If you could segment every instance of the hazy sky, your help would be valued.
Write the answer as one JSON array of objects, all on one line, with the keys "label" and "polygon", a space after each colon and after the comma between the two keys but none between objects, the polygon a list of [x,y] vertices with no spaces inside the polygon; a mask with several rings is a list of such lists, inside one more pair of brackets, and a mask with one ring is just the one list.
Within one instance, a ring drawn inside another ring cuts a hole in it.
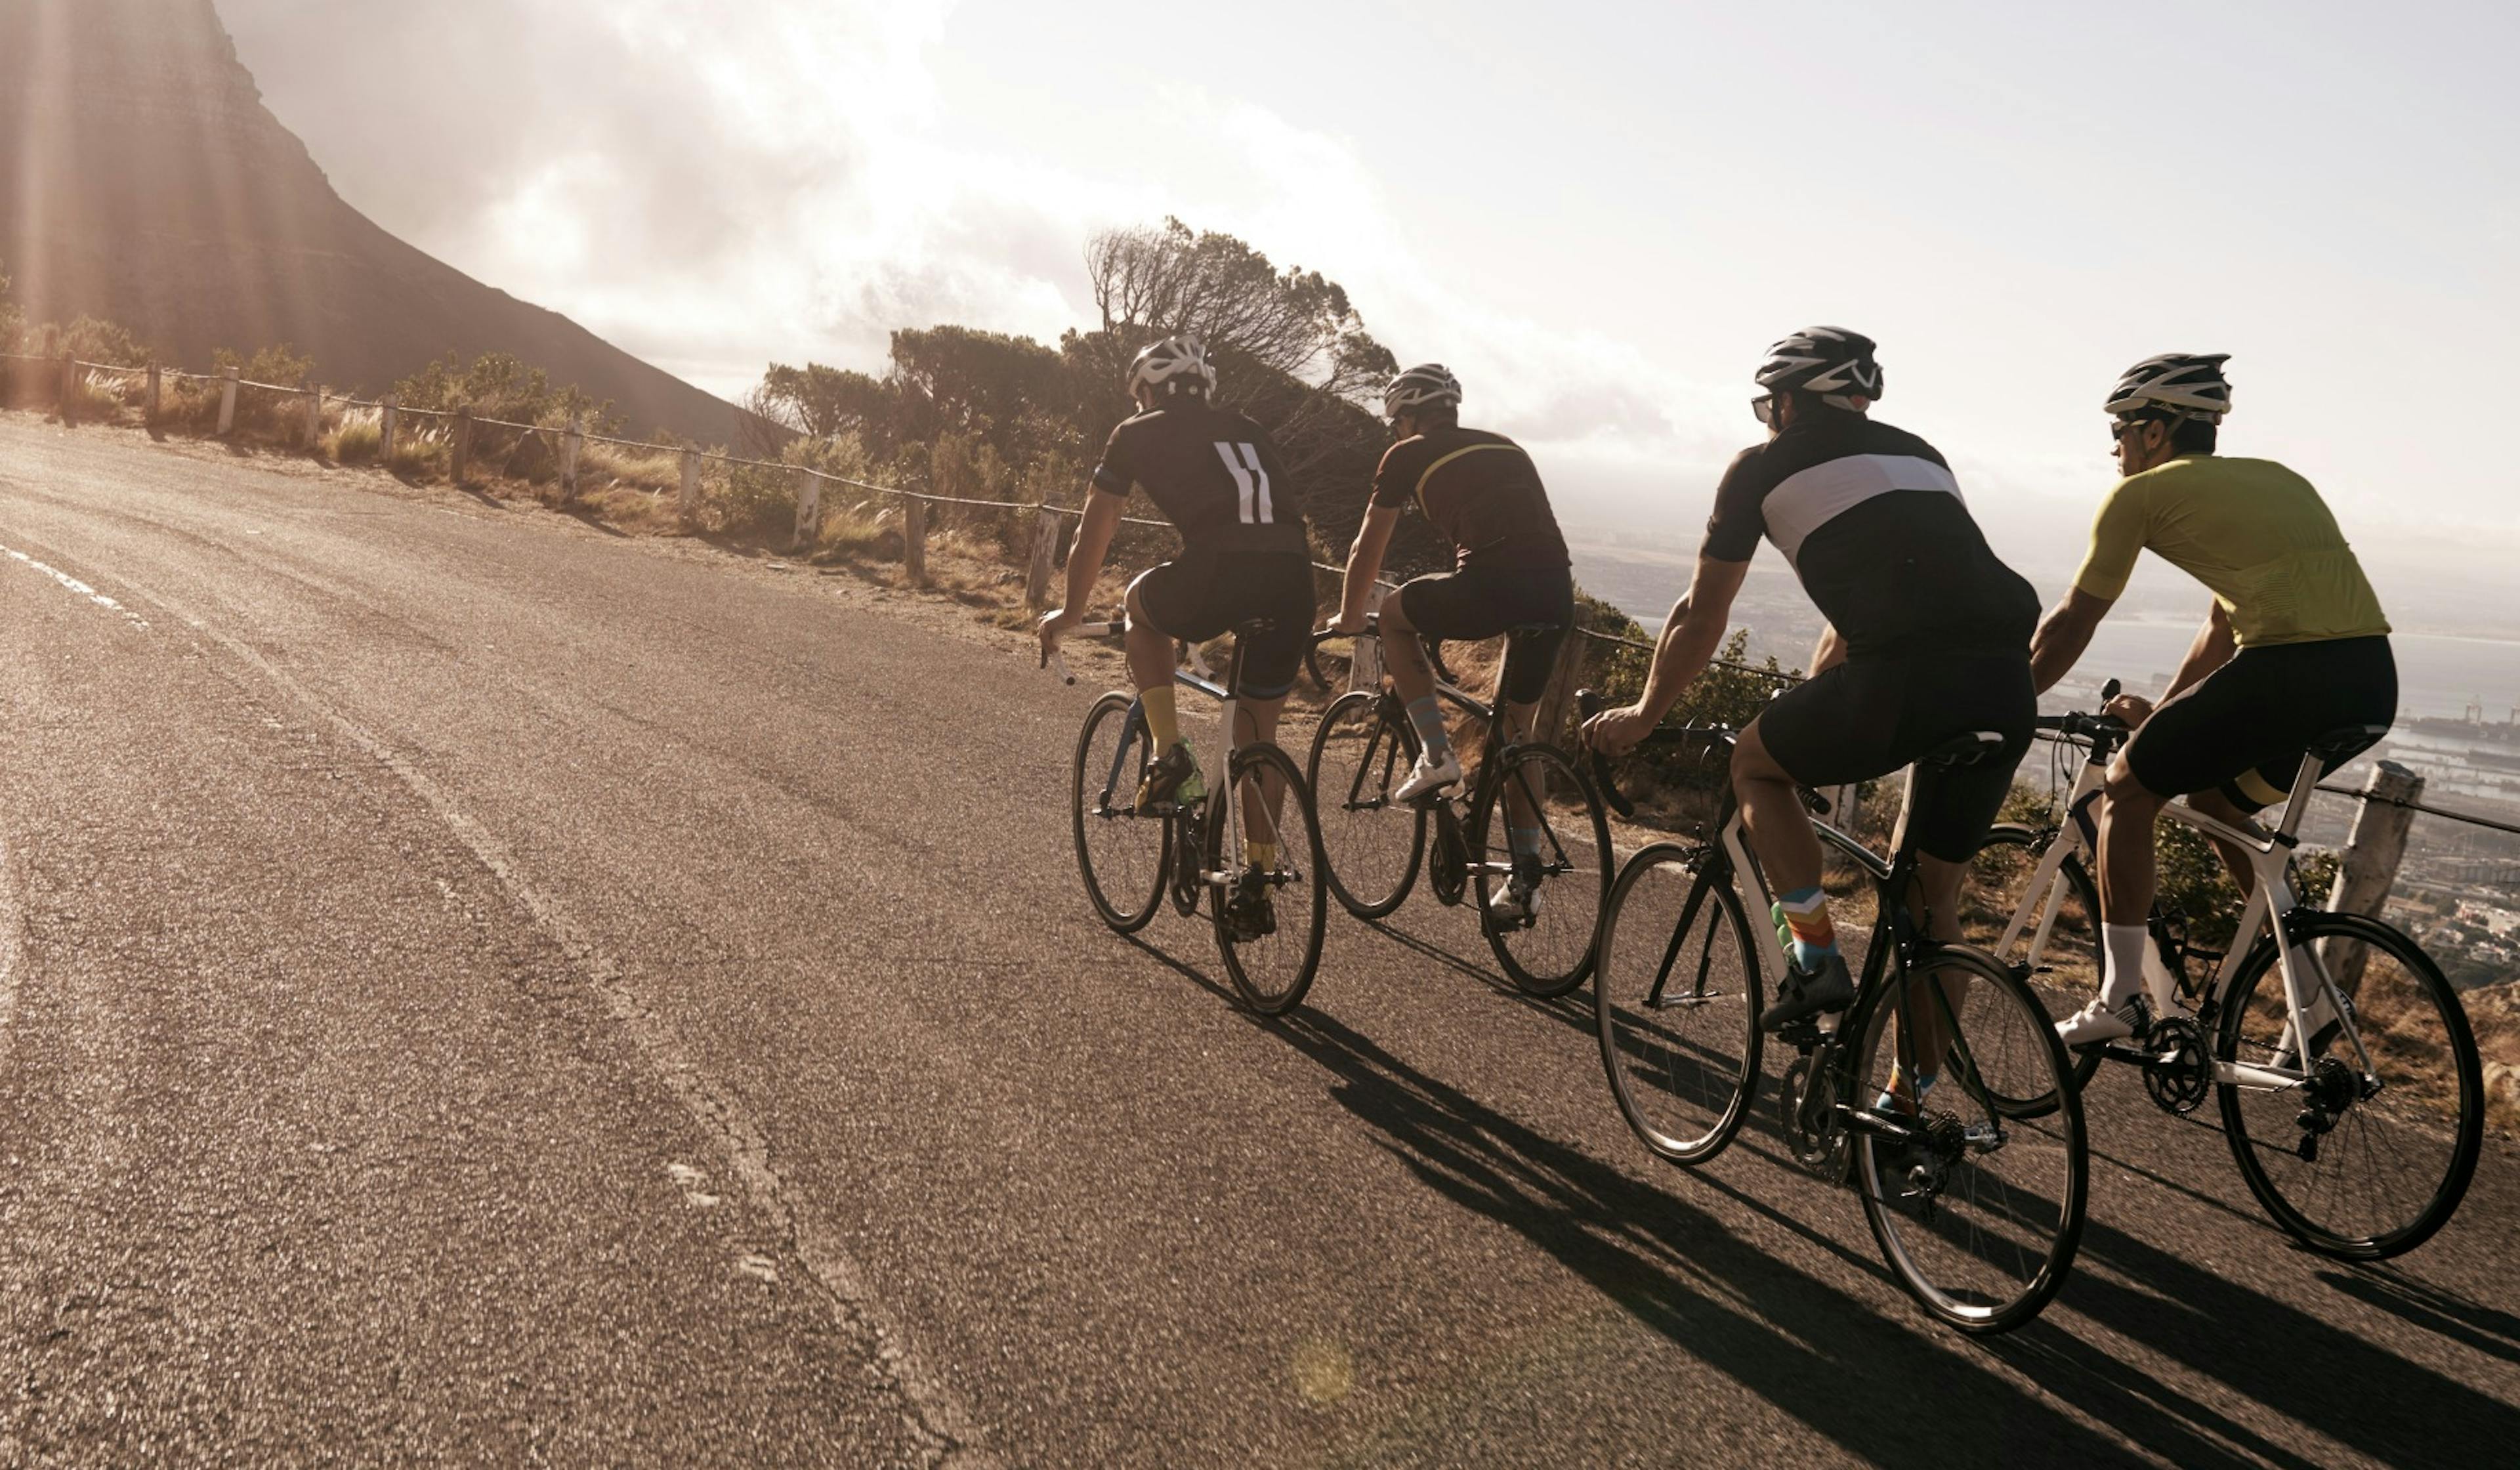
[{"label": "hazy sky", "polygon": [[1468,416],[1532,442],[1569,519],[1599,522],[1669,505],[1675,524],[1698,518],[1721,461],[1754,435],[1746,375],[1769,340],[1806,322],[1839,322],[1879,337],[1888,380],[1881,415],[1941,444],[1990,524],[2067,540],[2109,475],[2101,395],[2125,365],[2159,350],[2229,351],[2236,391],[2226,449],[2284,459],[2319,482],[2359,539],[2422,545],[2443,522],[2520,529],[2520,459],[2505,444],[2520,308],[2520,93],[2505,73],[2520,44],[2520,8],[2504,4],[1558,4],[1099,6],[935,0],[218,0],[267,97],[353,203],[422,247],[722,393],[739,392],[770,359],[878,368],[889,329],[952,321],[1046,337],[1090,318],[1080,248],[1092,229],[1177,214],[1339,279],[1400,357],[1447,361],[1468,383]]}]

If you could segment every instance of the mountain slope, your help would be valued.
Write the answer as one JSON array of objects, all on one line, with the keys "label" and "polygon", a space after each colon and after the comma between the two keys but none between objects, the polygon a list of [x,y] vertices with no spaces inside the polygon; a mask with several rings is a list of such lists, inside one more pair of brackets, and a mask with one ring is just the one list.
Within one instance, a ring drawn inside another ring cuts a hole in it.
[{"label": "mountain slope", "polygon": [[608,344],[566,319],[474,281],[386,233],[339,199],[301,142],[268,111],[209,0],[0,0],[0,256],[31,320],[66,320],[83,313],[122,323],[178,365],[202,366],[217,347],[250,350],[283,341],[314,356],[320,378],[338,386],[377,390],[440,355],[504,350],[618,405],[630,426],[717,440],[730,438],[738,414],[731,406]]}]

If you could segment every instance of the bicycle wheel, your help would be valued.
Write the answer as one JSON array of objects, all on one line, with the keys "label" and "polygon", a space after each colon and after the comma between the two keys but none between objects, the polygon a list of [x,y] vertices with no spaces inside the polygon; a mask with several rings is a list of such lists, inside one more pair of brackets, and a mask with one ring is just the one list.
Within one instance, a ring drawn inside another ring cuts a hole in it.
[{"label": "bicycle wheel", "polygon": [[1363,920],[1385,917],[1400,906],[1414,884],[1421,866],[1426,814],[1423,806],[1395,804],[1389,793],[1407,775],[1415,759],[1416,740],[1405,720],[1392,720],[1380,694],[1358,690],[1336,699],[1324,714],[1310,748],[1306,777],[1316,802],[1329,889],[1346,910]]},{"label": "bicycle wheel", "polygon": [[[1234,874],[1227,885],[1207,887],[1208,902],[1225,969],[1247,1003],[1262,1014],[1279,1014],[1297,1006],[1315,977],[1324,939],[1328,897],[1311,795],[1292,760],[1275,745],[1242,746],[1233,757],[1226,799],[1213,804],[1206,848],[1206,872]],[[1253,874],[1252,886],[1265,896],[1258,923],[1236,904],[1236,887]]]},{"label": "bicycle wheel", "polygon": [[[1893,1272],[1932,1315],[1966,1333],[2008,1331],[2035,1316],[2059,1287],[2077,1249],[2086,1207],[2087,1148],[2080,1093],[2064,1084],[2066,1058],[2045,1006],[2026,984],[1993,958],[1967,947],[1935,947],[1913,971],[1900,965],[1849,1017],[1844,1097],[1854,1135],[1854,1177],[1871,1229]],[[1918,1112],[1900,1058],[1903,1032],[1912,1023],[1920,1035],[1943,1032],[1934,1082]],[[2035,1116],[2019,1116],[2003,1097],[2047,1098]]]},{"label": "bicycle wheel", "polygon": [[[2311,1249],[2338,1259],[2374,1260],[2399,1255],[2424,1242],[2452,1216],[2471,1179],[2481,1144],[2485,1101],[2480,1061],[2464,1008],[2438,968],[2415,942],[2392,926],[2361,915],[2296,911],[2284,926],[2348,998],[2361,1053],[2347,1036],[2316,1034],[2306,1068],[2292,1047],[2280,969],[2273,942],[2262,940],[2235,976],[2218,1029],[2216,1060],[2307,1075],[2305,1086],[2275,1090],[2224,1083],[2218,1088],[2227,1137],[2243,1178],[2275,1222]],[[2330,1014],[2323,999],[2313,1006],[2314,1018]]]},{"label": "bicycle wheel", "polygon": [[1090,901],[1108,927],[1125,934],[1144,928],[1157,911],[1169,867],[1170,845],[1165,816],[1143,816],[1135,810],[1136,793],[1151,757],[1151,741],[1128,692],[1112,691],[1101,697],[1088,713],[1077,746],[1072,775],[1073,834],[1079,868]]},{"label": "bicycle wheel", "polygon": [[[1566,756],[1547,743],[1509,745],[1491,758],[1505,763],[1496,774],[1482,773],[1480,797],[1468,839],[1482,930],[1501,965],[1521,991],[1539,997],[1562,996],[1581,985],[1592,971],[1600,917],[1614,872],[1606,816],[1598,793]],[[1536,822],[1530,838],[1540,879],[1527,919],[1508,924],[1497,921],[1488,906],[1513,873],[1515,859],[1509,825],[1527,815]]]},{"label": "bicycle wheel", "polygon": [[[2033,990],[2058,1020],[2070,1015],[2099,992],[2103,963],[2098,895],[2079,853],[2066,855],[2058,871],[2036,896],[2029,891],[2049,842],[2066,839],[2016,824],[2000,824],[1992,827],[1973,862],[1961,895],[1962,939],[2027,974]],[[2095,1048],[2069,1053],[2070,1074],[2076,1088],[2086,1087],[2105,1059]],[[2008,947],[2002,940],[2018,916],[2022,929]]]},{"label": "bicycle wheel", "polygon": [[1668,843],[1648,846],[1623,866],[1603,910],[1595,981],[1597,1029],[1609,1087],[1632,1131],[1654,1154],[1678,1164],[1698,1165],[1718,1156],[1737,1133],[1756,1091],[1764,1038],[1757,1021],[1763,1001],[1755,943],[1728,866]]}]

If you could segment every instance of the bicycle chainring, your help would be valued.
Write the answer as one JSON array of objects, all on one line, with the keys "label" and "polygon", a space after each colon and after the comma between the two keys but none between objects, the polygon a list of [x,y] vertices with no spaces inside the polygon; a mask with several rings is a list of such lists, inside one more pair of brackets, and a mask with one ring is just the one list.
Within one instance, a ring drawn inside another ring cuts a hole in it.
[{"label": "bicycle chainring", "polygon": [[1806,1051],[1787,1067],[1781,1080],[1778,1099],[1780,1132],[1795,1161],[1814,1175],[1833,1182],[1845,1181],[1851,1161],[1851,1140],[1836,1107],[1834,1069],[1818,1084],[1819,1093],[1813,1094],[1816,1053]]},{"label": "bicycle chainring", "polygon": [[1462,900],[1469,884],[1465,851],[1458,834],[1439,830],[1430,846],[1429,880],[1434,896],[1446,907],[1458,906]]},{"label": "bicycle chainring", "polygon": [[2145,1088],[2156,1105],[2175,1116],[2186,1116],[2199,1107],[2211,1090],[2212,1072],[2202,1031],[2196,1021],[2176,1015],[2153,1024],[2142,1045],[2152,1055],[2142,1065]]}]

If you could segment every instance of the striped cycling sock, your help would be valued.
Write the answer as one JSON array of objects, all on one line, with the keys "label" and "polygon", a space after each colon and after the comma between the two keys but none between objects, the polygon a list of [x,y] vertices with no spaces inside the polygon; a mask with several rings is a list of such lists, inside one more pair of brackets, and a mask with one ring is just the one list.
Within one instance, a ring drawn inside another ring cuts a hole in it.
[{"label": "striped cycling sock", "polygon": [[1776,904],[1772,915],[1778,923],[1780,943],[1786,948],[1796,968],[1807,973],[1819,969],[1823,958],[1838,953],[1822,888],[1815,885],[1784,894]]},{"label": "striped cycling sock", "polygon": [[1440,762],[1450,751],[1449,734],[1439,701],[1432,695],[1409,702],[1407,709],[1408,715],[1423,745],[1427,759]]}]

